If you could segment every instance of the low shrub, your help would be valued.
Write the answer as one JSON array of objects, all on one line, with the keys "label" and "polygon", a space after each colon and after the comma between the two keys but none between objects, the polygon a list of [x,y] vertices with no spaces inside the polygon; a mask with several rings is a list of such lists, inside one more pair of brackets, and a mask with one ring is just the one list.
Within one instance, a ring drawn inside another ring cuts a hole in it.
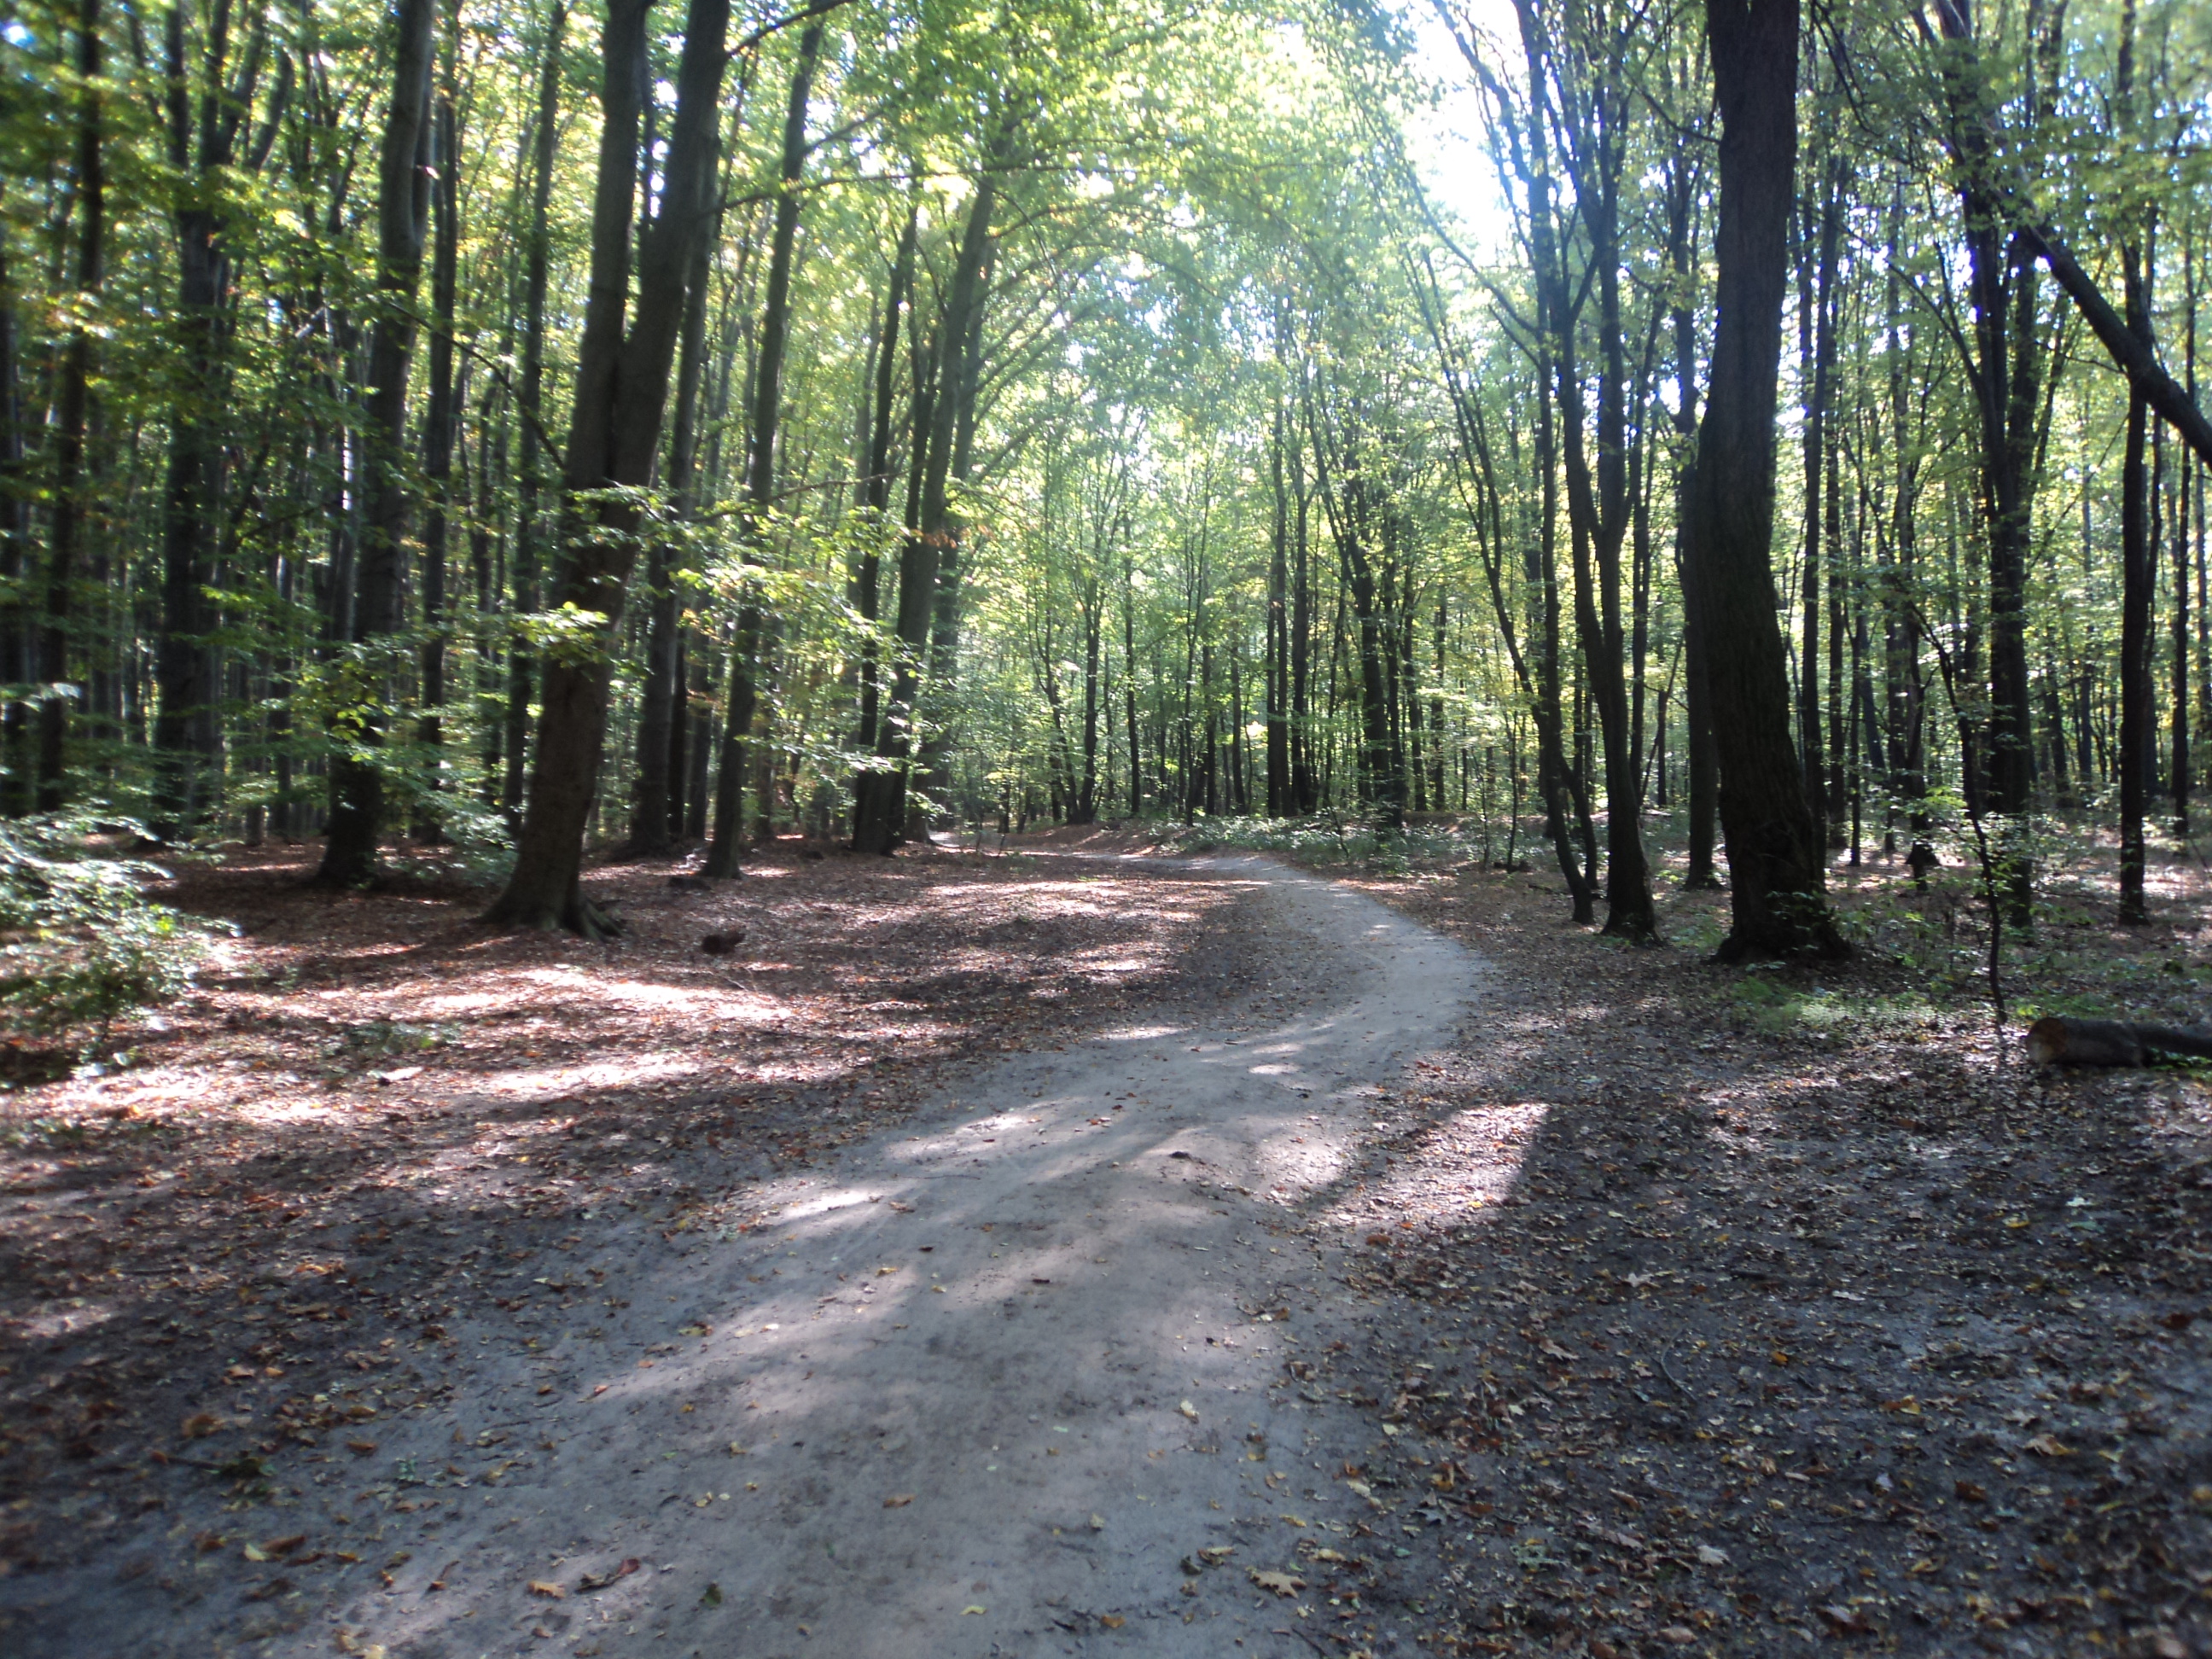
[{"label": "low shrub", "polygon": [[74,814],[0,821],[0,1029],[14,1038],[53,1040],[81,1032],[103,1043],[118,1016],[172,999],[183,989],[216,933],[214,927],[149,898],[146,889],[168,874],[153,864],[106,851],[112,842],[140,834],[136,825]]}]

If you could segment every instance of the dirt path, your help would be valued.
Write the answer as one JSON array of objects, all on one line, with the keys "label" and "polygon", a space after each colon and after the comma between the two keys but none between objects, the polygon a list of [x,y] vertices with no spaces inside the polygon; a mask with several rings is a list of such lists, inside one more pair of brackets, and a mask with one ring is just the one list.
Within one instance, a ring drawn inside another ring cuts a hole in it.
[{"label": "dirt path", "polygon": [[[512,1327],[456,1330],[466,1363],[443,1410],[387,1419],[374,1460],[329,1474],[288,1514],[245,1514],[202,1560],[229,1578],[241,1537],[270,1561],[242,1606],[225,1592],[186,1612],[152,1584],[50,1581],[22,1653],[370,1651],[418,1659],[489,1653],[788,1655],[1085,1653],[1110,1632],[1149,1654],[1310,1652],[1327,1620],[1335,1651],[1400,1650],[1411,1636],[1371,1607],[1319,1607],[1291,1590],[1346,1559],[1401,1557],[1361,1480],[1374,1420],[1294,1381],[1351,1316],[1324,1252],[1287,1225],[1301,1195],[1353,1178],[1367,1097],[1410,1059],[1444,1042],[1480,987],[1480,958],[1363,896],[1259,860],[1213,858],[1193,867],[1255,889],[1267,981],[1303,988],[1296,1016],[1275,1018],[1268,995],[1183,1023],[1136,1024],[982,1071],[943,1106],[767,1194],[782,1218],[767,1232],[700,1243],[605,1216],[565,1267],[509,1267],[539,1278],[603,1271],[628,1302],[601,1326],[518,1341]],[[340,1561],[338,1575],[286,1570],[309,1553]]]}]

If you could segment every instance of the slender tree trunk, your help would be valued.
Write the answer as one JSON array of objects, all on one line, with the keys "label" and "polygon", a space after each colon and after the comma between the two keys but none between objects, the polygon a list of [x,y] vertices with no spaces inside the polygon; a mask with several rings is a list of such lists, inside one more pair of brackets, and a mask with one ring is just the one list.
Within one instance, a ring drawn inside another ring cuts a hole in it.
[{"label": "slender tree trunk", "polygon": [[[892,265],[881,338],[878,344],[872,418],[864,483],[864,504],[870,512],[856,580],[855,606],[872,629],[863,646],[859,677],[859,703],[854,747],[872,752],[878,742],[881,718],[882,663],[872,626],[879,620],[882,599],[881,546],[890,532],[896,392],[902,319],[909,308],[918,233],[918,208],[909,208]],[[853,785],[856,824],[867,792],[880,782],[882,774],[870,769],[856,772]]]},{"label": "slender tree trunk", "polygon": [[[647,672],[640,701],[629,849],[641,857],[665,853],[675,837],[669,801],[681,763],[681,744],[675,736],[678,705],[683,693],[682,589],[689,560],[680,550],[657,540],[649,556]],[[707,295],[720,220],[711,231],[697,238],[687,280],[672,426],[665,480],[678,521],[689,520],[695,512],[699,404],[707,357]]]},{"label": "slender tree trunk", "polygon": [[[824,33],[823,24],[811,23],[802,35],[787,106],[780,174],[755,371],[750,444],[747,468],[747,497],[757,513],[744,526],[747,562],[757,563],[768,531],[763,511],[773,505],[785,359],[788,342],[791,281],[801,202],[796,191],[807,155],[806,117]],[[737,643],[732,655],[723,763],[726,775],[734,769],[740,782],[744,775],[763,649],[763,613],[757,599],[749,599],[741,610]],[[706,872],[714,878],[736,876],[742,836],[742,792],[730,790],[726,781],[718,805],[727,800],[728,816],[718,812]],[[770,811],[765,795],[759,802],[764,824]]]},{"label": "slender tree trunk", "polygon": [[908,831],[907,772],[919,756],[917,726],[922,673],[935,651],[941,566],[957,558],[959,531],[948,495],[964,387],[972,396],[973,377],[967,358],[976,329],[997,192],[996,177],[987,171],[975,182],[938,336],[938,367],[925,429],[919,396],[914,441],[921,463],[913,528],[902,545],[895,634],[900,648],[890,707],[885,710],[877,746],[878,768],[856,805],[854,850],[888,855]]},{"label": "slender tree trunk", "polygon": [[402,0],[395,15],[396,40],[392,95],[380,158],[378,314],[373,332],[363,437],[368,465],[368,513],[358,559],[349,642],[360,648],[355,708],[343,713],[331,765],[331,809],[325,853],[314,884],[356,888],[375,878],[385,794],[382,763],[368,751],[380,746],[384,732],[378,709],[392,665],[383,659],[386,641],[404,626],[404,564],[410,493],[404,451],[408,383],[416,331],[414,311],[424,246],[428,197],[428,101],[433,76],[436,0]]},{"label": "slender tree trunk", "polygon": [[513,828],[520,830],[527,767],[530,708],[537,667],[520,621],[538,611],[541,516],[553,479],[543,427],[546,318],[550,258],[550,210],[558,131],[562,43],[568,14],[566,0],[554,0],[548,16],[534,121],[530,216],[525,258],[522,352],[517,407],[521,438],[520,495],[511,574],[513,626],[508,638],[508,675],[502,746],[506,768],[500,791],[501,805]]},{"label": "slender tree trunk", "polygon": [[1267,617],[1267,708],[1266,746],[1267,813],[1271,819],[1289,816],[1293,809],[1291,775],[1291,730],[1289,707],[1289,625],[1286,607],[1289,577],[1289,511],[1285,469],[1285,410],[1279,393],[1274,410],[1270,465],[1273,499]]},{"label": "slender tree trunk", "polygon": [[1708,641],[1728,640],[1729,650],[1708,652],[1707,673],[1721,775],[1719,809],[1731,873],[1732,928],[1719,953],[1729,962],[1755,953],[1846,955],[1826,902],[1820,834],[1805,799],[1802,772],[1791,744],[1785,652],[1775,619],[1770,550],[1775,498],[1775,404],[1796,132],[1795,100],[1798,29],[1797,0],[1706,0],[1707,28],[1720,118],[1716,340],[1692,499],[1689,596]]},{"label": "slender tree trunk", "polygon": [[459,11],[449,9],[447,59],[433,113],[436,176],[432,189],[433,234],[432,330],[428,350],[428,392],[422,438],[426,510],[422,546],[421,674],[423,714],[417,729],[429,761],[424,799],[417,806],[416,837],[433,843],[445,839],[434,800],[443,787],[447,617],[447,610],[453,466],[460,410],[466,404],[465,384],[456,390],[454,337],[459,235],[459,126],[453,77],[457,70]]},{"label": "slender tree trunk", "polygon": [[[82,319],[70,332],[60,368],[54,438],[54,477],[44,623],[41,630],[40,677],[48,688],[40,706],[37,799],[40,811],[57,811],[68,799],[67,757],[70,705],[82,700],[81,688],[70,684],[71,620],[84,519],[85,450],[94,348],[91,323]],[[79,0],[76,27],[80,105],[75,194],[78,226],[75,285],[82,305],[94,304],[100,290],[105,256],[106,223],[100,0]]]},{"label": "slender tree trunk", "polygon": [[197,80],[187,63],[183,8],[175,7],[165,17],[167,84],[163,111],[170,167],[178,181],[173,223],[179,255],[177,394],[169,405],[169,448],[163,492],[162,603],[154,673],[157,710],[152,732],[155,765],[149,828],[164,840],[189,840],[200,834],[221,783],[220,668],[207,590],[216,578],[217,526],[226,469],[222,430],[233,315],[229,227],[213,180],[237,161],[236,137],[252,94],[263,35],[257,33],[238,80],[233,82],[228,53],[228,12],[219,8],[203,46],[200,108],[195,119],[191,89]]},{"label": "slender tree trunk", "polygon": [[[25,414],[20,382],[19,326],[3,239],[0,239],[0,684],[20,684],[32,678],[24,610],[19,599],[28,560],[28,486],[25,477]],[[0,808],[9,817],[21,817],[33,807],[29,730],[21,702],[10,698],[0,712]]]}]

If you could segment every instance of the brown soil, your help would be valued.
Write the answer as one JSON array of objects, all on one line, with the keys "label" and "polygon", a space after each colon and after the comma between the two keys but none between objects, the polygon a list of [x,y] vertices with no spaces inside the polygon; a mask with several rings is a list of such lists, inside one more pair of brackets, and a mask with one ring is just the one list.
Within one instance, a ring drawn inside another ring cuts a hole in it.
[{"label": "brown soil", "polygon": [[[335,897],[306,890],[311,851],[267,852],[183,869],[168,901],[243,926],[184,1001],[114,1038],[126,1061],[0,1095],[0,1577],[88,1561],[153,1510],[195,1511],[218,1491],[250,1502],[295,1447],[340,1441],[370,1453],[378,1431],[355,1385],[388,1365],[415,1369],[378,1376],[386,1410],[451,1385],[438,1350],[448,1324],[524,1304],[532,1290],[493,1284],[492,1264],[525,1260],[615,1205],[668,1230],[746,1231],[759,1182],[898,1120],[962,1060],[1058,1040],[1133,1003],[1238,972],[1211,919],[1236,895],[1164,870],[1085,871],[928,851],[865,860],[783,844],[711,892],[672,890],[669,866],[615,866],[592,872],[590,889],[629,924],[613,945],[496,932],[476,921],[487,896],[433,869],[377,894]],[[740,927],[745,936],[732,955],[702,955],[700,939]],[[566,1291],[619,1301],[616,1281]]]},{"label": "brown soil", "polygon": [[[1723,971],[1693,948],[1629,950],[1563,924],[1555,880],[1433,864],[1352,884],[1480,951],[1504,971],[1456,1054],[1407,1083],[1383,1157],[1316,1226],[1358,1248],[1346,1282],[1375,1303],[1375,1346],[1339,1354],[1317,1380],[1401,1426],[1398,1470],[1437,1555],[1426,1633],[1432,1651],[1771,1654],[1795,1639],[1908,1653],[2212,1653],[2212,1090],[2189,1072],[2033,1074],[2013,1042],[2004,1070],[1970,975],[1981,948],[1960,888],[1909,900],[1876,868],[1844,902],[1877,946],[1843,968]],[[2061,915],[2014,968],[2016,996],[2185,1015],[2203,958],[2189,870],[2166,870],[2168,921],[2126,934],[2098,921],[2094,873],[2068,870]],[[1676,938],[1717,939],[1726,897],[1669,891],[1662,913]],[[1929,998],[1929,940],[1966,994]],[[1917,962],[1879,948],[1882,929],[1921,943]]]}]

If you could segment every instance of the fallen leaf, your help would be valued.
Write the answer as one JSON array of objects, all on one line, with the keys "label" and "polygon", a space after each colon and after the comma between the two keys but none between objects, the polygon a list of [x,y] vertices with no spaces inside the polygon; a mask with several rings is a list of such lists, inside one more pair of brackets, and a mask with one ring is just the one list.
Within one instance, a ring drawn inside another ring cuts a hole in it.
[{"label": "fallen leaf", "polygon": [[1729,1565],[1729,1559],[1725,1551],[1709,1545],[1700,1544],[1697,1550],[1697,1559],[1702,1565],[1721,1567]]},{"label": "fallen leaf", "polygon": [[1304,1581],[1289,1573],[1278,1571],[1262,1571],[1255,1569],[1248,1571],[1250,1579],[1258,1587],[1283,1597],[1293,1596],[1304,1587]]},{"label": "fallen leaf", "polygon": [[585,1575],[578,1583],[576,1588],[579,1593],[592,1593],[640,1570],[641,1563],[637,1558],[627,1558],[615,1567],[603,1573]]},{"label": "fallen leaf", "polygon": [[679,1334],[689,1337],[703,1337],[711,1334],[712,1327],[703,1322],[696,1322],[684,1326],[679,1328]]},{"label": "fallen leaf", "polygon": [[1192,1401],[1187,1399],[1181,1402],[1177,1408],[1179,1413],[1188,1419],[1194,1422],[1199,1420],[1200,1413]]},{"label": "fallen leaf", "polygon": [[1103,1516],[1095,1513],[1090,1516],[1089,1524],[1091,1529],[1095,1531],[1100,1531],[1103,1529],[1106,1524]]},{"label": "fallen leaf", "polygon": [[213,1413],[204,1413],[192,1415],[185,1419],[181,1426],[182,1435],[188,1439],[204,1437],[217,1431],[224,1426],[223,1419]]},{"label": "fallen leaf", "polygon": [[890,1206],[894,1211],[902,1213],[914,1213],[915,1206],[895,1200],[890,1200]]},{"label": "fallen leaf", "polygon": [[1871,1627],[1858,1612],[1840,1604],[1827,1604],[1818,1608],[1819,1615],[1838,1634],[1870,1634]]},{"label": "fallen leaf", "polygon": [[1975,1481],[1961,1479],[1954,1482],[1954,1495],[1962,1501],[1978,1504],[1987,1501],[1988,1492],[1985,1487]]},{"label": "fallen leaf", "polygon": [[987,1607],[981,1604],[970,1604],[962,1608],[963,1616],[985,1614],[988,1611]]},{"label": "fallen leaf", "polygon": [[887,1497],[883,1503],[884,1509],[896,1509],[906,1507],[914,1501],[915,1493],[906,1493]]},{"label": "fallen leaf", "polygon": [[1200,1558],[1210,1565],[1218,1565],[1234,1553],[1234,1547],[1218,1545],[1201,1547],[1197,1553]]},{"label": "fallen leaf", "polygon": [[345,1443],[349,1449],[357,1455],[367,1455],[374,1454],[378,1449],[377,1443],[362,1439],[350,1439]]},{"label": "fallen leaf", "polygon": [[2025,1443],[2025,1449],[2047,1458],[2062,1458],[2074,1455],[2073,1449],[2065,1446],[2048,1433],[2033,1437]]},{"label": "fallen leaf", "polygon": [[1099,1621],[1102,1626],[1108,1629],[1118,1629],[1122,1627],[1127,1620],[1121,1615],[1103,1614],[1099,1616]]},{"label": "fallen leaf", "polygon": [[1694,1632],[1686,1626],[1662,1626],[1658,1633],[1661,1639],[1672,1644],[1686,1646],[1694,1644],[1697,1638]]},{"label": "fallen leaf", "polygon": [[710,1582],[700,1599],[701,1605],[712,1607],[722,1605],[723,1596],[717,1583]]},{"label": "fallen leaf", "polygon": [[270,1557],[288,1555],[301,1547],[306,1542],[306,1534],[298,1534],[267,1541],[259,1547]]},{"label": "fallen leaf", "polygon": [[902,1270],[897,1264],[879,1266],[876,1270],[876,1277],[887,1276],[895,1274]]},{"label": "fallen leaf", "polygon": [[529,1593],[551,1599],[565,1599],[568,1592],[559,1584],[547,1580],[533,1580],[529,1582],[527,1588]]}]

